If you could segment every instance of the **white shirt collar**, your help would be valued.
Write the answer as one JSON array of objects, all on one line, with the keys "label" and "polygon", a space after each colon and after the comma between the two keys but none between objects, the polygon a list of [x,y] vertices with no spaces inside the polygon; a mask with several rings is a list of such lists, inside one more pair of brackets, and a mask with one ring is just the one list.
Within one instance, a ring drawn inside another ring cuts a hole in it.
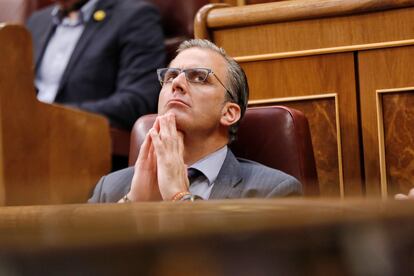
[{"label": "white shirt collar", "polygon": [[189,168],[193,168],[198,170],[203,173],[209,182],[209,186],[214,183],[220,171],[225,159],[227,155],[228,148],[227,145],[226,145],[214,152],[199,160],[190,166],[189,167]]}]

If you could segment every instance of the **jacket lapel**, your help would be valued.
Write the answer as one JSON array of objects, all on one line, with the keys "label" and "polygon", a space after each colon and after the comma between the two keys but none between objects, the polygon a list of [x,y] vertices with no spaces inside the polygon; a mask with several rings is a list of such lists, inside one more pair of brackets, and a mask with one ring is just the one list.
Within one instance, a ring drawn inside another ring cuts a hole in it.
[{"label": "jacket lapel", "polygon": [[226,158],[213,186],[210,196],[210,199],[236,198],[239,198],[242,191],[242,185],[238,185],[243,181],[242,177],[240,173],[240,167],[239,162],[229,148]]},{"label": "jacket lapel", "polygon": [[[87,23],[83,32],[70,58],[62,77],[58,91],[64,86],[71,72],[80,58],[84,50],[88,43],[96,33],[102,26],[107,23],[111,14],[110,11],[114,3],[114,0],[100,0],[97,4],[92,14],[90,19]],[[94,11],[101,10],[105,11],[106,15],[105,19],[102,21],[96,21],[94,18]]]}]

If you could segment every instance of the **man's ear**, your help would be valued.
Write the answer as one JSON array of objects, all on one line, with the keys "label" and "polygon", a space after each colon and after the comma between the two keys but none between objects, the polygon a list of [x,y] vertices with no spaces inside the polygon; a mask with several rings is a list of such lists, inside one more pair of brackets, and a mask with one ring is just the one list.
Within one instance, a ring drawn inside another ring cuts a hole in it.
[{"label": "man's ear", "polygon": [[236,123],[240,119],[241,115],[241,111],[240,106],[235,103],[231,102],[226,102],[222,110],[222,115],[220,121],[221,124],[225,126],[230,126]]}]

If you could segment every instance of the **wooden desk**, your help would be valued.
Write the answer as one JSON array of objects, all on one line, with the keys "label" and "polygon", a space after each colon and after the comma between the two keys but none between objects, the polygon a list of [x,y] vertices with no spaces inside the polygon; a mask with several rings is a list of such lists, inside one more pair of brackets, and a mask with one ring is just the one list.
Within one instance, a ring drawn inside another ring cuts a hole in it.
[{"label": "wooden desk", "polygon": [[412,274],[414,270],[414,202],[350,200],[346,201],[321,200],[284,199],[280,200],[236,200],[187,203],[161,203],[6,207],[0,208],[0,270],[21,275],[78,275],[83,274],[150,275],[311,275],[393,275]]},{"label": "wooden desk", "polygon": [[414,69],[411,65],[414,61],[414,0],[380,0],[294,0],[271,3],[233,7],[209,5],[200,10],[195,19],[195,36],[212,40],[240,62],[248,77],[251,90],[250,105],[263,105],[280,104],[289,106],[303,111],[309,120],[322,196],[350,196],[363,194],[364,189],[369,196],[385,196],[401,191],[407,192],[413,184],[414,172],[414,124],[413,113]]}]

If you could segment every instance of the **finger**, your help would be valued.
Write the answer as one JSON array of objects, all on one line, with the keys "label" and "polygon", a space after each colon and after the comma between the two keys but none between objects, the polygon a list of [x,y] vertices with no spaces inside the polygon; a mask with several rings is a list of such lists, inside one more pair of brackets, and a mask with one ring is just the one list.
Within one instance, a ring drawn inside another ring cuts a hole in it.
[{"label": "finger", "polygon": [[400,200],[407,199],[408,197],[406,195],[402,194],[396,194],[394,197],[395,199]]},{"label": "finger", "polygon": [[157,130],[159,133],[160,129],[159,122],[159,117],[161,116],[157,116],[157,117],[153,125],[153,128]]},{"label": "finger", "polygon": [[413,188],[409,191],[408,196],[408,197],[413,198],[414,198],[414,188]]},{"label": "finger", "polygon": [[155,153],[155,155],[158,155],[162,153],[162,142],[160,138],[160,134],[154,129],[151,129],[149,132],[150,138],[151,136],[152,143]]},{"label": "finger", "polygon": [[153,167],[154,165],[155,172],[157,168],[156,167],[156,163],[157,161],[155,152],[154,148],[153,143],[151,143],[149,151],[149,162],[150,162]]},{"label": "finger", "polygon": [[165,116],[160,116],[159,121],[160,129],[159,133],[161,137],[161,138],[166,137],[170,135],[170,131],[169,130],[167,121],[168,115],[163,115]]},{"label": "finger", "polygon": [[182,132],[178,131],[177,133],[178,141],[179,148],[179,152],[182,157],[184,156],[184,136]]},{"label": "finger", "polygon": [[167,119],[168,124],[168,128],[171,135],[175,137],[176,135],[177,137],[177,133],[176,120],[175,115],[171,113],[171,115],[170,113]]},{"label": "finger", "polygon": [[138,157],[136,161],[136,163],[142,161],[148,157],[149,149],[152,143],[151,144],[151,139],[149,133],[146,134],[148,135],[146,135],[143,143],[140,148]]}]

